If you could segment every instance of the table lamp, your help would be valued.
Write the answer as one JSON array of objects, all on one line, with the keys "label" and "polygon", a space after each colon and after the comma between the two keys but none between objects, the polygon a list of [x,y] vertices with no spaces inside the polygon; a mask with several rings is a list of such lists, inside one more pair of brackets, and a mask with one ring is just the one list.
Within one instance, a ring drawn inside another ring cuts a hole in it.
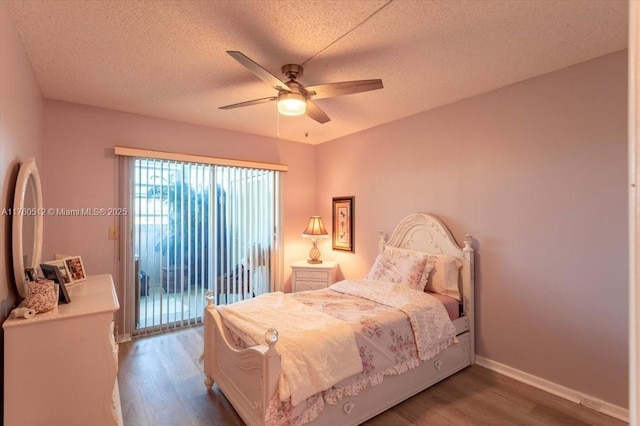
[{"label": "table lamp", "polygon": [[307,228],[302,232],[302,237],[306,238],[310,238],[312,243],[312,247],[310,251],[310,258],[308,259],[308,263],[313,264],[318,264],[323,262],[320,260],[321,253],[317,246],[317,240],[321,238],[328,238],[328,233],[325,228],[321,216],[311,216]]}]

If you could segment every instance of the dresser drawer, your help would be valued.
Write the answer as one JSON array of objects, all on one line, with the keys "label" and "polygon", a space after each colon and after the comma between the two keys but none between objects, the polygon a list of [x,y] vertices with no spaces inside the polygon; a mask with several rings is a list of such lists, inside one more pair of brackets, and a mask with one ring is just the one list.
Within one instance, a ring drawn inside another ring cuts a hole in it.
[{"label": "dresser drawer", "polygon": [[337,263],[333,261],[325,261],[320,264],[310,264],[306,261],[298,261],[292,265],[292,286],[291,288],[293,292],[323,289],[328,287],[334,283],[337,266]]},{"label": "dresser drawer", "polygon": [[313,280],[319,280],[326,281],[329,279],[330,271],[322,271],[300,270],[296,270],[295,273],[296,279]]},{"label": "dresser drawer", "polygon": [[326,281],[322,282],[323,281],[312,281],[296,280],[295,285],[295,291],[299,291],[316,290],[320,289],[327,288],[328,284]]}]

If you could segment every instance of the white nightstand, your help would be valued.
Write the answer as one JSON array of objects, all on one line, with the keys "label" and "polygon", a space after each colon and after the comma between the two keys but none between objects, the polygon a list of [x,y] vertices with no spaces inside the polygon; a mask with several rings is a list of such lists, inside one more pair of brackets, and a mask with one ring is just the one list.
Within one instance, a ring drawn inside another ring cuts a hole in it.
[{"label": "white nightstand", "polygon": [[292,271],[292,292],[321,289],[328,287],[334,283],[337,269],[337,262],[333,261],[325,261],[319,264],[311,264],[304,260],[300,260],[291,265]]}]

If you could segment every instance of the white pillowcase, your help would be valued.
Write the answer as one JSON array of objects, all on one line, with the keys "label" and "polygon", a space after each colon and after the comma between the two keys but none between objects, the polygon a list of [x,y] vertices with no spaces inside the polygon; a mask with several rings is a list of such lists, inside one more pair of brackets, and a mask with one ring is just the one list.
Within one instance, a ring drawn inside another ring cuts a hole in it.
[{"label": "white pillowcase", "polygon": [[430,271],[433,267],[434,261],[429,262],[430,256],[424,253],[408,250],[399,249],[389,250],[385,249],[384,253],[378,255],[374,264],[364,279],[388,281],[408,286],[410,288],[420,291],[424,291],[426,280],[425,276],[429,277],[427,271],[425,275],[426,268]]},{"label": "white pillowcase", "polygon": [[461,296],[458,285],[459,277],[459,271],[462,266],[462,262],[456,257],[447,255],[435,254],[431,254],[435,259],[435,264],[427,281],[426,290],[441,294],[446,295],[455,299],[461,302]]}]

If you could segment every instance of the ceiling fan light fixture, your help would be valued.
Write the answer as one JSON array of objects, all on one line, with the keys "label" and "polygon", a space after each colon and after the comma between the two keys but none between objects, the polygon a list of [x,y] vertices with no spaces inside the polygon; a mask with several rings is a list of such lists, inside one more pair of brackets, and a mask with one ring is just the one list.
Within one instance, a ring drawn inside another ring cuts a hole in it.
[{"label": "ceiling fan light fixture", "polygon": [[306,110],[306,100],[302,94],[289,92],[290,93],[283,93],[278,95],[277,106],[278,104],[278,113],[289,116],[297,116],[305,114]]}]

